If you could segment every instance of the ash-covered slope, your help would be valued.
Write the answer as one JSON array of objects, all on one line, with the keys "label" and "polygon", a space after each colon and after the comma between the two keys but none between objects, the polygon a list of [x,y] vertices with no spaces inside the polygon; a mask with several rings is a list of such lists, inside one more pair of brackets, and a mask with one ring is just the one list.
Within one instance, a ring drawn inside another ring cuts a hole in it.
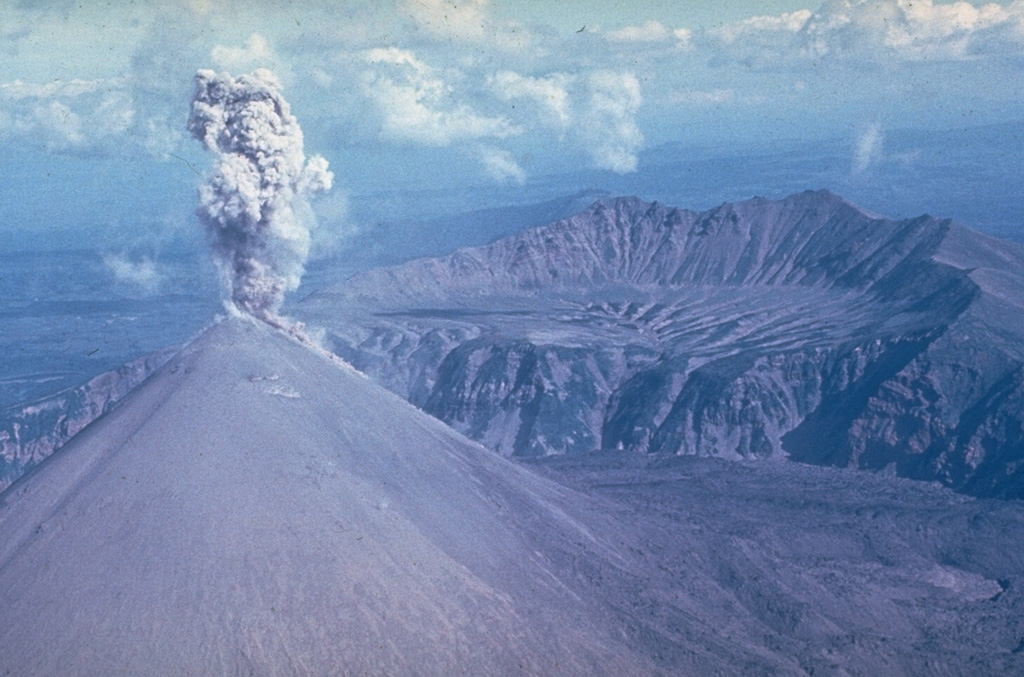
[{"label": "ash-covered slope", "polygon": [[665,464],[606,454],[579,466],[540,465],[536,474],[481,448],[344,366],[264,325],[232,319],[206,333],[55,454],[0,495],[0,673],[80,675],[139,674],[597,674],[1018,674],[1024,661],[1024,558],[1006,543],[1019,541],[1024,524],[1017,504],[960,498],[938,487],[791,464],[724,464],[713,459],[676,458]]},{"label": "ash-covered slope", "polygon": [[587,513],[587,507],[566,491],[480,448],[349,369],[257,322],[234,319],[216,326],[167,364],[107,414],[0,495],[0,667],[11,674],[488,674],[622,674],[653,669],[605,601],[590,599],[573,562],[585,561],[597,571],[623,561],[611,545],[589,531],[605,523],[597,516],[585,527],[572,512]]},{"label": "ash-covered slope", "polygon": [[1024,496],[1024,463],[1024,326],[1019,299],[1024,298],[1024,249],[926,215],[896,222],[867,212],[824,190],[774,201],[755,199],[698,214],[629,198],[601,201],[574,217],[482,247],[366,273],[307,299],[298,307],[304,318],[328,327],[334,351],[422,408],[502,453],[531,456],[619,448],[661,453],[736,456],[786,455],[805,462],[894,470],[908,477],[937,480],[980,495]]}]

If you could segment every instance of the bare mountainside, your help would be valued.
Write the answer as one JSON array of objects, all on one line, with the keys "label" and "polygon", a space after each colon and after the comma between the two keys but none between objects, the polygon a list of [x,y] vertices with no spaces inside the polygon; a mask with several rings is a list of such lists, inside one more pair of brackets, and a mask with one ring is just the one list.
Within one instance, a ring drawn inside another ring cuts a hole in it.
[{"label": "bare mountainside", "polygon": [[0,495],[0,672],[15,674],[384,674],[388,675],[515,674],[1018,674],[1024,666],[1024,563],[1014,544],[1024,533],[1018,504],[963,497],[937,486],[786,463],[750,463],[614,454],[538,465],[534,473],[471,442],[329,357],[253,321],[233,319],[212,328],[57,452]]},{"label": "bare mountainside", "polygon": [[113,408],[0,496],[0,668],[14,674],[291,674],[616,673],[653,669],[652,661],[633,650],[606,602],[589,600],[572,572],[575,557],[601,568],[623,561],[614,547],[590,534],[602,520],[583,526],[576,511],[588,512],[587,504],[565,499],[567,491],[486,451],[352,371],[256,322],[236,319],[214,327]]},{"label": "bare mountainside", "polygon": [[1024,496],[1024,308],[1024,248],[931,216],[896,221],[869,213],[825,190],[772,201],[757,198],[699,213],[628,198],[600,201],[576,216],[484,246],[365,273],[306,298],[295,311],[312,324],[327,327],[331,349],[414,404],[501,453],[529,457],[607,449],[731,457],[783,456],[809,463],[891,470],[904,477],[940,481],[961,491],[984,496]]}]

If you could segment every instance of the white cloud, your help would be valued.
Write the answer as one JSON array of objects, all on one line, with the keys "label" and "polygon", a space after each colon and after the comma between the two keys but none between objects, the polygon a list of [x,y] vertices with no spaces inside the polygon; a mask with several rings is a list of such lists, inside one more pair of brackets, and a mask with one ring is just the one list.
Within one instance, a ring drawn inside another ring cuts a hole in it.
[{"label": "white cloud", "polygon": [[310,72],[311,78],[320,86],[326,89],[330,87],[333,83],[333,77],[323,69],[319,68],[313,68]]},{"label": "white cloud", "polygon": [[74,79],[72,80],[56,80],[42,84],[28,83],[18,80],[7,83],[0,83],[0,99],[4,98],[14,100],[33,99],[74,98],[125,83],[123,79],[103,80],[88,80]]},{"label": "white cloud", "polygon": [[642,102],[639,82],[634,74],[626,72],[598,71],[591,74],[588,79],[589,101],[576,129],[586,148],[591,155],[596,167],[622,173],[635,172],[638,162],[638,153],[642,146],[644,138],[635,120],[635,116]]},{"label": "white cloud", "polygon": [[579,145],[592,157],[594,167],[623,173],[635,171],[638,160],[637,156],[644,139],[635,119],[642,101],[639,82],[633,73],[598,70],[585,75],[571,76],[560,72],[543,77],[528,77],[509,71],[502,71],[491,77],[488,82],[492,91],[505,101],[524,99],[537,103],[542,114],[533,122],[542,127],[554,128],[560,134],[562,141],[566,138]]},{"label": "white cloud", "polygon": [[85,137],[82,132],[82,125],[80,117],[63,102],[55,100],[47,104],[35,107],[32,112],[32,116],[37,125],[38,130],[43,134],[49,146],[56,149],[84,146],[85,142]]},{"label": "white cloud", "polygon": [[674,103],[699,106],[706,105],[713,105],[727,103],[737,99],[735,91],[729,87],[724,89],[704,90],[697,90],[687,89],[674,92],[670,95],[669,100]]},{"label": "white cloud", "polygon": [[803,58],[812,51],[806,45],[809,34],[808,28],[817,17],[809,10],[800,10],[775,16],[761,15],[750,17],[741,21],[711,29],[699,38],[704,41],[700,46],[710,52],[718,64],[729,60],[743,63],[746,67],[760,69],[766,66]]},{"label": "white cloud", "polygon": [[795,54],[817,57],[828,56],[875,60],[898,58],[908,60],[943,59],[963,59],[982,53],[1020,53],[1024,46],[1024,0],[1018,0],[1006,5],[991,3],[979,7],[963,1],[937,5],[933,0],[845,0],[824,3],[816,12],[804,10],[773,16],[757,16],[710,31],[709,35],[726,48],[736,48],[747,58],[788,58]]},{"label": "white cloud", "polygon": [[930,0],[898,3],[901,11],[900,19],[888,27],[885,38],[886,45],[898,52],[912,58],[949,57],[966,57],[973,48],[983,47],[984,33],[1002,24],[1009,24],[1019,31],[1024,27],[1024,12],[1020,12],[1024,3],[1014,3],[1018,12],[1015,17],[1013,5],[1006,9],[994,3],[978,8],[966,2],[958,2],[948,5],[936,5]]},{"label": "white cloud", "polygon": [[488,79],[491,89],[502,99],[506,101],[523,98],[536,102],[551,118],[554,123],[561,127],[569,126],[571,115],[568,87],[572,81],[571,76],[561,73],[557,73],[544,77],[527,77],[511,71],[502,71]]},{"label": "white cloud", "polygon": [[521,185],[525,182],[526,172],[516,161],[512,153],[496,148],[484,146],[477,149],[477,155],[489,177],[500,183],[513,183]]},{"label": "white cloud", "polygon": [[290,64],[279,56],[265,37],[259,33],[252,33],[240,47],[218,44],[212,47],[209,57],[218,69],[236,73],[253,71],[259,68],[271,69],[280,80],[287,83],[293,80],[292,70]]},{"label": "white cloud", "polygon": [[874,166],[883,161],[884,157],[884,134],[880,125],[876,123],[866,129],[859,137],[855,146],[852,168],[853,175],[862,175],[866,173]]},{"label": "white cloud", "polygon": [[711,34],[727,43],[732,43],[742,37],[754,34],[778,32],[789,33],[795,33],[801,30],[812,16],[812,12],[808,10],[800,10],[776,16],[770,16],[762,15],[751,17],[735,23],[711,30]]},{"label": "white cloud", "polygon": [[435,37],[448,42],[458,41],[487,46],[508,52],[530,49],[532,45],[532,36],[522,23],[515,21],[497,21],[488,12],[488,0],[406,0],[405,7],[407,13],[419,27]]},{"label": "white cloud", "polygon": [[363,55],[366,62],[378,68],[364,74],[364,92],[376,105],[382,117],[381,128],[384,136],[391,139],[442,147],[458,140],[488,138],[505,138],[522,132],[505,117],[490,117],[477,113],[467,105],[454,100],[452,88],[431,68],[415,56],[411,51],[389,48],[370,50]]},{"label": "white cloud", "polygon": [[608,40],[615,42],[657,42],[665,40],[669,38],[670,34],[669,30],[663,25],[657,21],[649,20],[642,25],[629,26],[616,30],[610,31],[605,34]]},{"label": "white cloud", "polygon": [[3,123],[0,127],[0,134],[6,137],[17,137],[38,143],[50,150],[80,150],[98,147],[113,137],[123,137],[135,118],[133,103],[124,78],[107,80],[83,80],[55,81],[42,84],[28,83],[18,80],[0,85],[0,111]]},{"label": "white cloud", "polygon": [[246,41],[243,47],[233,47],[216,44],[211,50],[210,57],[217,66],[224,69],[231,69],[246,68],[255,65],[265,66],[269,62],[276,58],[265,37],[257,33],[252,33]]},{"label": "white cloud", "polygon": [[687,50],[692,49],[693,45],[693,33],[690,29],[684,28],[678,28],[673,31],[673,36],[676,38],[678,46],[682,49]]},{"label": "white cloud", "polygon": [[368,50],[363,54],[364,60],[372,64],[382,64],[409,65],[415,70],[420,73],[428,73],[430,69],[427,65],[418,59],[412,51],[392,47],[387,48],[376,48]]},{"label": "white cloud", "polygon": [[436,35],[476,41],[483,39],[488,22],[486,14],[487,0],[410,0],[406,4],[409,14],[418,24]]},{"label": "white cloud", "polygon": [[103,263],[118,283],[129,285],[147,294],[152,294],[158,291],[164,277],[153,260],[147,257],[143,257],[138,260],[133,260],[124,255],[116,255],[108,254],[103,257]]}]

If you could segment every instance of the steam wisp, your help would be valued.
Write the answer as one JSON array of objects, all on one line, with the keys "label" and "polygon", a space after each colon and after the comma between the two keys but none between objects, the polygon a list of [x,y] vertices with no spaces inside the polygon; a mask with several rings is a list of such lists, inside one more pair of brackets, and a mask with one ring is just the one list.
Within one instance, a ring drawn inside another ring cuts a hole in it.
[{"label": "steam wisp", "polygon": [[196,89],[187,126],[192,135],[216,156],[212,173],[198,189],[200,205],[196,212],[210,235],[214,260],[222,275],[226,306],[278,326],[284,326],[279,312],[285,293],[298,287],[310,247],[310,227],[314,218],[305,198],[330,189],[333,177],[323,156],[304,156],[302,131],[280,91],[280,84],[269,70],[263,69],[236,77],[207,70],[198,71],[195,78]]}]

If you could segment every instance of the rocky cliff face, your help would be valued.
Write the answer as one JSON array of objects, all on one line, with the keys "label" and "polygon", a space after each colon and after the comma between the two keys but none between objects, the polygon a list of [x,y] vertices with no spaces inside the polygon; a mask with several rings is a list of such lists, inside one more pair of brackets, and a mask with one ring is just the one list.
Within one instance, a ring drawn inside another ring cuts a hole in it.
[{"label": "rocky cliff face", "polygon": [[360,275],[299,304],[303,319],[328,328],[327,341],[341,356],[425,410],[501,453],[522,456],[587,453],[598,449],[734,457],[786,457],[809,463],[891,470],[908,477],[940,481],[964,491],[981,495],[1024,496],[1024,388],[1024,275],[1024,249],[928,216],[896,222],[864,211],[830,193],[819,190],[776,201],[756,199],[698,214],[628,198],[600,201],[577,216],[485,246]]}]

